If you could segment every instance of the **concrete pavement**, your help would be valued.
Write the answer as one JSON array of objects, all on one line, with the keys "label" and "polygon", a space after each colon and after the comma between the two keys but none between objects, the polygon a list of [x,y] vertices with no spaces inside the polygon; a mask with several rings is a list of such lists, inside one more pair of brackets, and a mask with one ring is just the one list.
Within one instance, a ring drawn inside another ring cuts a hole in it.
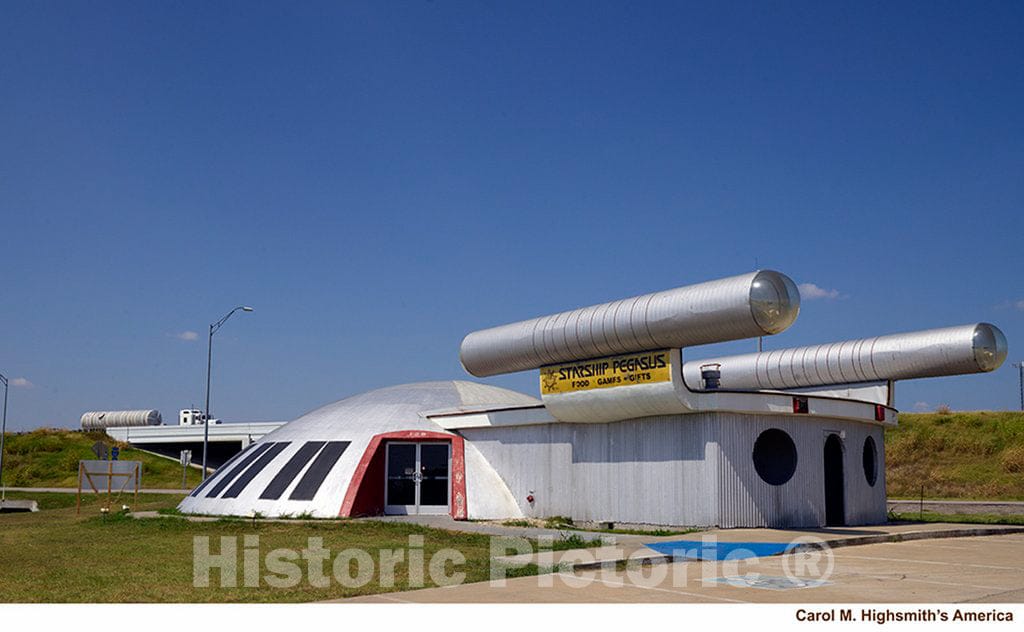
[{"label": "concrete pavement", "polygon": [[[923,501],[923,511],[944,514],[984,514],[1007,515],[1024,515],[1024,502],[1018,501],[972,501],[950,500],[927,500]],[[889,511],[912,515],[920,511],[922,507],[922,502],[918,500],[907,499],[899,500],[889,499],[887,502]]]},{"label": "concrete pavement", "polygon": [[[457,521],[446,515],[411,515],[409,516],[379,516],[354,519],[356,520],[410,523],[440,529],[488,535],[527,538],[535,538],[547,535],[557,540],[568,538],[574,535],[586,541],[594,541],[611,534],[593,531],[585,531],[574,529],[560,529],[541,527],[510,527],[497,522]],[[662,539],[657,536],[614,534],[616,541],[648,541]],[[668,539],[679,539],[682,535],[668,536]]]},{"label": "concrete pavement", "polygon": [[[359,602],[461,603],[474,602],[548,603],[647,602],[727,603],[910,602],[1024,602],[1024,530],[1004,534],[962,537],[963,532],[990,533],[964,525],[888,525],[837,530],[791,531],[760,529],[720,530],[678,538],[696,540],[714,535],[721,542],[779,542],[795,536],[816,535],[840,545],[825,552],[808,552],[742,560],[670,562],[626,569],[619,565],[599,570],[590,568],[508,580],[503,587],[486,582],[362,597],[349,600]],[[897,540],[868,544],[868,536]]]},{"label": "concrete pavement", "polygon": [[[44,487],[5,487],[6,491],[11,492],[44,493],[66,493],[77,494],[78,488]],[[148,488],[139,490],[139,494],[163,494],[184,495],[188,494],[192,490],[170,489],[159,489]],[[92,491],[83,489],[83,494],[87,491]]]}]

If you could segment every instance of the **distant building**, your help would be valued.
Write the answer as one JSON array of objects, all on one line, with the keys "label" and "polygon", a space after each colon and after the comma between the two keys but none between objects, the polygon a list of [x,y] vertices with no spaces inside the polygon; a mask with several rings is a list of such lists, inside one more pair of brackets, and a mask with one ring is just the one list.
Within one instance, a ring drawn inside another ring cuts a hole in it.
[{"label": "distant building", "polygon": [[[197,409],[181,409],[179,415],[179,425],[183,426],[202,425],[206,422],[207,417],[204,411]],[[222,422],[218,419],[214,419],[210,421],[210,425],[220,424]]]}]

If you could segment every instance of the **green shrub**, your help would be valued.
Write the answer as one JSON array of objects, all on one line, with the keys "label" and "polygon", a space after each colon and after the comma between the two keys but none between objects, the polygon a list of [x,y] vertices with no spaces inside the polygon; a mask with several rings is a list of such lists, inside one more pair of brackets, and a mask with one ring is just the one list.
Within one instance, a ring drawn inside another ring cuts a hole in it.
[{"label": "green shrub", "polygon": [[506,526],[515,527],[529,527],[533,525],[527,520],[517,519],[502,521],[502,525]]},{"label": "green shrub", "polygon": [[563,526],[570,526],[574,524],[572,518],[563,516],[551,516],[545,520],[545,527],[550,528],[557,528]]}]

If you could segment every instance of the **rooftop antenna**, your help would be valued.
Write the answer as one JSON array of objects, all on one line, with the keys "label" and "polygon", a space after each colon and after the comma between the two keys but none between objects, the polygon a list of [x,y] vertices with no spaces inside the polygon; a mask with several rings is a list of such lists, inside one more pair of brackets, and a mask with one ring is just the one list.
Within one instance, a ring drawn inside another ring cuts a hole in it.
[{"label": "rooftop antenna", "polygon": [[[763,350],[763,336],[758,336],[757,349],[758,353],[761,353]],[[755,267],[754,265],[755,270],[759,270],[759,261],[757,256],[755,256]]]}]

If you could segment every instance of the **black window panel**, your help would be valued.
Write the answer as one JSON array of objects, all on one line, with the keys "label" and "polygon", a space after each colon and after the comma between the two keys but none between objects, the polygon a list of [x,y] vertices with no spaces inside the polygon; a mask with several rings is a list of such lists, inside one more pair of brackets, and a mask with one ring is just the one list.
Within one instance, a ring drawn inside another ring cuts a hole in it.
[{"label": "black window panel", "polygon": [[253,444],[237,453],[233,456],[212,474],[205,479],[189,496],[197,497],[201,491],[213,482],[219,473],[224,472],[237,460],[252,449]]},{"label": "black window panel", "polygon": [[416,444],[388,444],[387,448],[388,452],[388,470],[387,474],[388,478],[405,477],[412,478],[416,472]]},{"label": "black window panel", "polygon": [[262,455],[242,474],[238,478],[223,495],[222,498],[236,498],[258,474],[288,446],[291,442],[277,442]]},{"label": "black window panel", "polygon": [[867,483],[873,487],[877,480],[878,469],[877,466],[877,452],[875,443],[872,437],[868,436],[865,440],[862,457],[862,463]]},{"label": "black window panel", "polygon": [[242,459],[241,459],[237,465],[220,477],[215,485],[205,496],[209,498],[215,497],[236,478],[235,477],[257,458],[273,445],[273,443],[265,443],[259,445]]},{"label": "black window panel", "polygon": [[448,444],[420,444],[420,459],[421,473],[425,478],[430,477],[448,477],[449,455],[449,448]]},{"label": "black window panel", "polygon": [[387,447],[387,478],[386,501],[388,505],[415,505],[417,448],[415,444],[407,443],[389,443]]},{"label": "black window panel", "polygon": [[391,505],[415,505],[415,481],[410,478],[394,478],[387,481],[387,503]]},{"label": "black window panel", "polygon": [[760,478],[770,485],[777,486],[787,483],[794,475],[797,465],[798,458],[796,446],[791,437],[783,430],[776,428],[769,428],[761,433],[757,438],[754,445],[752,457],[755,469]]},{"label": "black window panel", "polygon": [[449,483],[447,478],[438,478],[434,479],[424,479],[420,484],[420,505],[448,505],[448,499]]},{"label": "black window panel", "polygon": [[290,495],[289,500],[312,500],[329,473],[351,442],[343,442],[328,442],[313,462]]},{"label": "black window panel", "polygon": [[278,500],[283,493],[299,473],[326,443],[322,441],[305,443],[280,470],[260,496],[260,499]]}]

